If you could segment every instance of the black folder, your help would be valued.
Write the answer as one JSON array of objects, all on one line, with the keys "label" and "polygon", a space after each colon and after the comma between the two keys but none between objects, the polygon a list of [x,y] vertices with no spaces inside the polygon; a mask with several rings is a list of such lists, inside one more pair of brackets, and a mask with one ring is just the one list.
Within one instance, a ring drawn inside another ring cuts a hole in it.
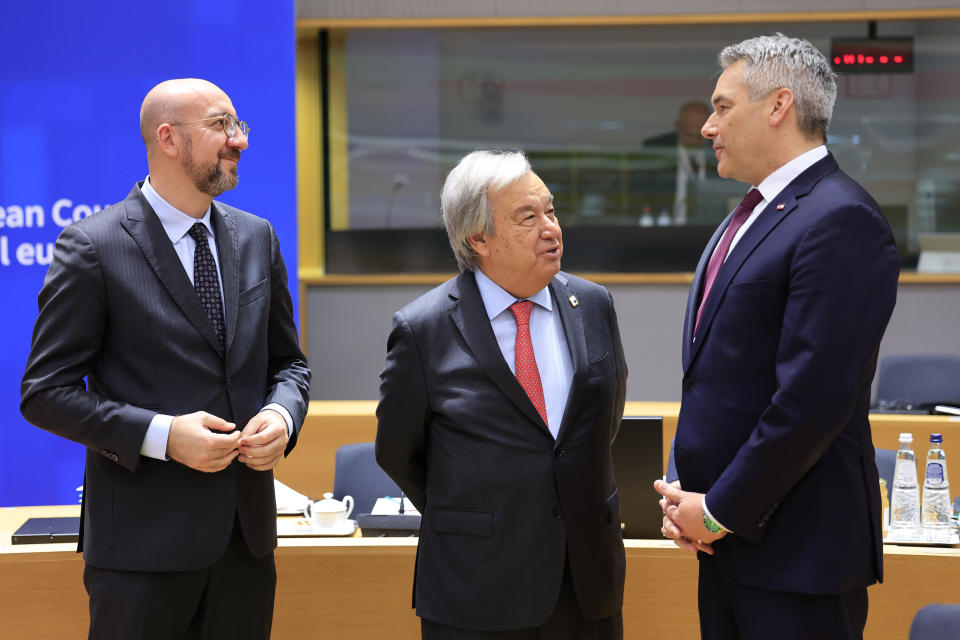
[{"label": "black folder", "polygon": [[418,537],[421,523],[421,514],[386,514],[380,515],[360,514],[356,517],[358,525],[361,529],[363,537]]},{"label": "black folder", "polygon": [[80,517],[34,517],[29,519],[13,533],[10,544],[64,543],[71,542],[77,542],[79,538]]}]

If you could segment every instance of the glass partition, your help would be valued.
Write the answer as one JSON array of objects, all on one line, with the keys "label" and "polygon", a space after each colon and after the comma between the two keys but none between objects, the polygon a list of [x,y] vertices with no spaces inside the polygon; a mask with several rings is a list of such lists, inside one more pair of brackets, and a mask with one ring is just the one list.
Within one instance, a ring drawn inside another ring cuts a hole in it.
[{"label": "glass partition", "polygon": [[[696,25],[564,28],[402,29],[349,29],[321,39],[325,93],[324,184],[341,197],[326,197],[326,267],[328,273],[452,271],[456,268],[439,222],[439,191],[445,175],[461,156],[478,147],[522,148],[554,195],[567,246],[563,268],[576,271],[691,271],[711,233],[747,190],[747,185],[718,178],[710,146],[696,136],[717,75],[716,54],[723,46],[760,33],[779,31],[808,39],[829,55],[832,40],[868,36],[866,22],[820,22],[755,25]],[[895,232],[905,269],[915,268],[921,251],[960,243],[960,20],[879,22],[877,36],[913,37],[913,70],[909,73],[843,73],[828,144],[843,169],[863,184],[881,204]]]}]

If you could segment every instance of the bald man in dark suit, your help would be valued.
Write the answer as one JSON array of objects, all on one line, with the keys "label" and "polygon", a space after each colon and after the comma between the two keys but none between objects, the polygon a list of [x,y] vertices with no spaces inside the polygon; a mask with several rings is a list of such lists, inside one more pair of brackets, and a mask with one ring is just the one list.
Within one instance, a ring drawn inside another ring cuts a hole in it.
[{"label": "bald man in dark suit", "polygon": [[87,447],[80,544],[85,560],[84,583],[90,597],[90,638],[269,638],[271,628],[275,582],[276,514],[272,470],[293,447],[306,412],[310,372],[298,344],[285,268],[271,223],[212,199],[236,185],[240,154],[248,145],[246,122],[239,121],[228,95],[207,81],[191,79],[163,82],[148,93],[141,110],[141,131],[148,152],[149,178],[135,185],[125,200],[64,229],[39,296],[39,312],[22,387],[22,412],[30,422]]}]

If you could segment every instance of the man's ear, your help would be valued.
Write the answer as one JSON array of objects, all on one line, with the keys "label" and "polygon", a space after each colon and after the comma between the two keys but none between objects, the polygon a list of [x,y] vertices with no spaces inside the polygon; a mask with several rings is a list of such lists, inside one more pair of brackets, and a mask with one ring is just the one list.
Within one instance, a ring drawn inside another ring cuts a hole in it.
[{"label": "man's ear", "polygon": [[467,240],[471,247],[476,254],[482,257],[488,257],[490,253],[490,249],[485,232],[482,232],[471,236]]},{"label": "man's ear", "polygon": [[168,123],[161,123],[156,130],[157,148],[164,154],[170,157],[176,157],[179,153],[179,142],[174,134],[173,126]]},{"label": "man's ear", "polygon": [[771,109],[769,119],[769,124],[776,127],[780,125],[791,111],[794,105],[794,95],[791,89],[785,88],[780,88],[773,93],[770,100]]}]

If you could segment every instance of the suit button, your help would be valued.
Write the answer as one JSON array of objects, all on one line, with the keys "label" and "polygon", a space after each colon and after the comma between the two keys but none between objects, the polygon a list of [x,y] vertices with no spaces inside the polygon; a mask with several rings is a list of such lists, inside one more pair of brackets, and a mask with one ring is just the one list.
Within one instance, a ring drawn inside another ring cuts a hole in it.
[{"label": "suit button", "polygon": [[101,450],[101,454],[115,462],[119,462],[119,456],[115,452],[105,449]]},{"label": "suit button", "polygon": [[561,450],[555,450],[554,454],[556,458],[560,458],[566,455],[567,454],[567,450],[559,449]]},{"label": "suit button", "polygon": [[557,506],[553,508],[552,514],[555,519],[561,519],[564,517],[563,510],[558,506]]},{"label": "suit button", "polygon": [[691,377],[686,375],[683,379],[682,384],[683,388],[687,390],[691,389],[693,385],[693,381]]},{"label": "suit button", "polygon": [[227,381],[227,385],[229,389],[235,389],[237,386],[236,380],[233,378],[228,378]]}]

